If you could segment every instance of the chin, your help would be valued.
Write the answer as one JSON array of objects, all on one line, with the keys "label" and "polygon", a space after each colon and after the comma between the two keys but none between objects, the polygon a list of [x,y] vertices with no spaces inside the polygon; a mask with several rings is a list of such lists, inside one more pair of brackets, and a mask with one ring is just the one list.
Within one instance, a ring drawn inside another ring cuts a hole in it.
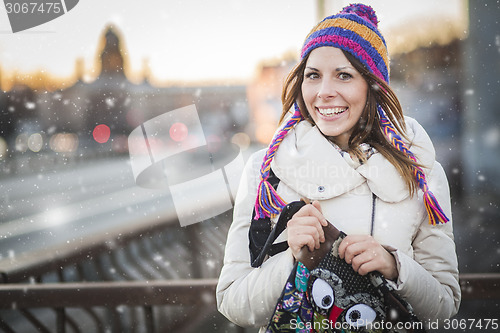
[{"label": "chin", "polygon": [[322,134],[327,137],[334,137],[338,136],[342,134],[342,130],[338,128],[332,128],[330,124],[330,126],[321,126],[321,124],[316,124],[316,125]]}]

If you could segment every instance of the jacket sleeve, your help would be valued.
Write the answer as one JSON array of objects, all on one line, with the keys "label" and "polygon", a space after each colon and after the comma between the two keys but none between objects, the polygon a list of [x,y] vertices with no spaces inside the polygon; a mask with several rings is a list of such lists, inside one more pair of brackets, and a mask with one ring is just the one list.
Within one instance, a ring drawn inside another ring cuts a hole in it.
[{"label": "jacket sleeve", "polygon": [[256,197],[259,178],[258,173],[264,155],[263,151],[253,154],[246,165],[243,173],[235,202],[232,225],[229,229],[225,251],[224,264],[219,279],[216,291],[217,305],[220,312],[235,324],[242,326],[261,326],[266,325],[272,315],[278,299],[294,264],[294,260],[290,249],[275,255],[264,262],[260,268],[254,268],[250,265],[249,242],[248,233]]},{"label": "jacket sleeve", "polygon": [[453,234],[449,188],[445,173],[440,164],[436,162],[428,177],[428,184],[446,215],[451,220],[446,223],[433,226],[429,224],[427,213],[420,224],[412,243],[413,249],[413,258],[398,250],[394,251],[399,273],[396,289],[399,294],[411,304],[417,315],[422,321],[432,321],[450,318],[458,312],[461,296],[461,292],[458,280],[458,265]]}]

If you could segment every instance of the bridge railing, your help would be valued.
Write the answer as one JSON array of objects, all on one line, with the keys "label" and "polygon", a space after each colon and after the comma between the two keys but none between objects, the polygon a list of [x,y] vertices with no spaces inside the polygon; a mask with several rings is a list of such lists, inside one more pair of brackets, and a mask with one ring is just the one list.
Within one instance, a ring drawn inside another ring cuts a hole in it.
[{"label": "bridge railing", "polygon": [[[159,310],[154,307],[175,306],[198,310],[181,313],[181,318],[186,315],[186,318],[173,325],[168,325],[168,331],[177,332],[198,332],[201,326],[199,315],[209,309],[215,312],[215,290],[217,278],[207,279],[132,281],[58,283],[32,284],[8,284],[0,285],[0,308],[20,311],[33,327],[42,332],[86,332],[80,328],[90,324],[80,324],[72,314],[70,309],[79,308],[87,312],[93,319],[96,331],[109,331],[109,326],[113,332],[123,332],[128,331],[115,319],[111,326],[112,318],[124,313],[123,308],[140,308],[140,318],[136,317],[130,325],[139,331],[137,324],[146,332],[165,332],[165,324],[161,324]],[[462,274],[460,278],[463,300],[500,300],[500,274]],[[43,321],[30,311],[36,308],[44,308],[52,310],[52,322]],[[220,331],[227,331],[229,326],[235,332],[245,332],[242,328],[226,323],[222,320]],[[16,332],[2,317],[0,325],[6,332]],[[112,315],[103,316],[96,311],[96,307],[105,307]],[[205,331],[219,331],[215,323]]]},{"label": "bridge railing", "polygon": [[221,269],[225,240],[230,223],[230,215],[224,215],[187,227],[181,227],[173,214],[171,219],[161,220],[144,218],[134,223],[82,238],[69,244],[65,242],[39,251],[19,253],[12,257],[0,259],[0,331],[12,332],[196,332],[206,324],[230,332],[241,329],[225,320],[217,311],[215,304],[215,291],[216,279]]}]

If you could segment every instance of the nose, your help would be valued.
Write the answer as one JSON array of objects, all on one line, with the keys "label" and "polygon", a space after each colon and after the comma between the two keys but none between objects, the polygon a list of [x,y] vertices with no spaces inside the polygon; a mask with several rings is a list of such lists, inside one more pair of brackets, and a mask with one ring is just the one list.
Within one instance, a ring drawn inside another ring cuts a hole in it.
[{"label": "nose", "polygon": [[317,96],[321,99],[327,99],[332,98],[338,95],[338,93],[337,88],[335,84],[329,80],[322,80],[320,87],[319,85],[319,90]]}]

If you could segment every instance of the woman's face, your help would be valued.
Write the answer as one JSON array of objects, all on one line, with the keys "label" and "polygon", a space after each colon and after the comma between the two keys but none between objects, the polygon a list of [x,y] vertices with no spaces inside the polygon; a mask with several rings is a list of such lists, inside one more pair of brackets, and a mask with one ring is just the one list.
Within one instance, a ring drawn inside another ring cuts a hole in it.
[{"label": "woman's face", "polygon": [[348,149],[348,141],[356,123],[359,121],[366,104],[368,85],[360,73],[351,64],[340,49],[332,47],[320,47],[313,50],[307,59],[302,86],[302,95],[308,112],[321,132],[332,140],[343,149]]}]

